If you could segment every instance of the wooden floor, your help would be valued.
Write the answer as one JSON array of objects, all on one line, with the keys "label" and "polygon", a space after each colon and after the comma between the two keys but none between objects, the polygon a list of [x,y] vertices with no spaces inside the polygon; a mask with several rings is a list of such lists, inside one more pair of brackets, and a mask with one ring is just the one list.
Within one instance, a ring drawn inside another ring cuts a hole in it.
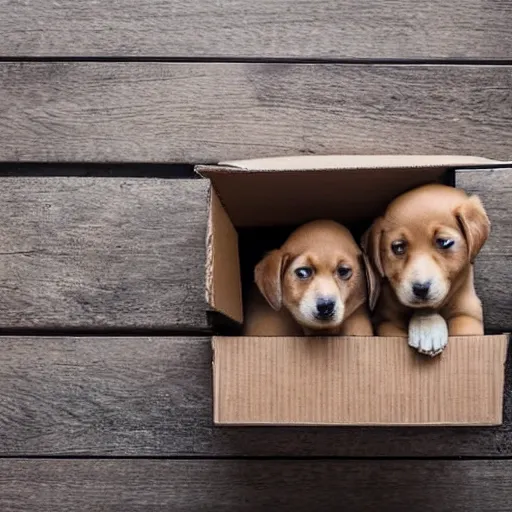
[{"label": "wooden floor", "polygon": [[[512,160],[512,2],[485,0],[395,0],[222,0],[136,0],[35,2],[0,0],[0,321],[0,512],[267,510],[426,511],[510,511],[512,507],[512,362],[507,367],[503,426],[492,428],[213,428],[212,420],[210,324],[204,300],[207,181],[195,178],[192,165],[228,159],[297,154],[364,153],[470,154]],[[493,224],[492,236],[478,260],[477,288],[484,302],[488,332],[512,331],[512,211],[512,169],[458,171],[455,184],[483,197]]]}]

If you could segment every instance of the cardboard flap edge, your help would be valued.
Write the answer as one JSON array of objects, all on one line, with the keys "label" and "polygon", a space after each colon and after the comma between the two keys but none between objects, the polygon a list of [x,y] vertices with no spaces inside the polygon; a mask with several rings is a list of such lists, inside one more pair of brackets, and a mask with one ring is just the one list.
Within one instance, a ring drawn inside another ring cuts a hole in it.
[{"label": "cardboard flap edge", "polygon": [[215,172],[236,172],[241,170],[258,172],[265,171],[333,170],[381,169],[438,168],[473,167],[512,164],[512,161],[500,161],[482,157],[458,155],[302,155],[300,156],[287,156],[256,159],[226,161],[220,162],[216,165],[206,165],[198,166],[196,170],[201,176],[207,176]]}]

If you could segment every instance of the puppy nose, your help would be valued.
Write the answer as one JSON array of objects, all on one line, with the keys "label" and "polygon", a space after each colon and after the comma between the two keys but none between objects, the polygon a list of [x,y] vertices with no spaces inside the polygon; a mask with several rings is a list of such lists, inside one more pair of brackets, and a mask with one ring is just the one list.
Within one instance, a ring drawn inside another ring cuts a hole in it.
[{"label": "puppy nose", "polygon": [[323,319],[327,319],[333,316],[336,303],[332,298],[319,298],[316,303],[317,313],[317,317]]},{"label": "puppy nose", "polygon": [[426,298],[429,292],[431,284],[430,282],[426,282],[422,283],[418,282],[414,282],[416,283],[413,283],[412,288],[414,294],[417,298],[424,299]]}]

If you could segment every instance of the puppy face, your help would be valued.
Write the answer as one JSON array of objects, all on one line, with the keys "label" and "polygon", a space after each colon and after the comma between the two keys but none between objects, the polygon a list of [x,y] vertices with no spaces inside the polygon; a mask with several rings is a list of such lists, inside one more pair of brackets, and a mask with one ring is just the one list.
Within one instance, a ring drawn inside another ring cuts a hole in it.
[{"label": "puppy face", "polygon": [[402,304],[413,308],[438,307],[448,295],[452,284],[461,271],[468,264],[467,245],[463,236],[454,226],[446,223],[430,222],[415,229],[404,227],[393,226],[382,236],[381,249],[381,254],[384,272],[395,291],[398,298]]},{"label": "puppy face", "polygon": [[363,243],[370,254],[382,276],[387,278],[397,297],[403,305],[413,308],[438,308],[444,303],[462,273],[476,256],[488,236],[490,225],[486,214],[478,198],[474,196],[469,199],[463,191],[441,185],[429,185],[412,191],[401,196],[390,205],[382,218],[377,219]]},{"label": "puppy face", "polygon": [[282,280],[283,292],[283,304],[300,324],[313,329],[335,328],[343,323],[347,299],[357,282],[359,269],[357,259],[352,258],[343,251],[338,249],[329,254],[322,251],[308,251],[294,256],[286,269]]},{"label": "puppy face", "polygon": [[361,260],[361,254],[352,236],[343,226],[331,221],[316,221],[304,225],[293,233],[281,248],[270,253],[255,268],[255,280],[261,292],[273,308],[278,310],[283,306],[287,308],[298,323],[304,327],[313,330],[333,329],[340,326],[346,316],[366,300],[365,278]]}]

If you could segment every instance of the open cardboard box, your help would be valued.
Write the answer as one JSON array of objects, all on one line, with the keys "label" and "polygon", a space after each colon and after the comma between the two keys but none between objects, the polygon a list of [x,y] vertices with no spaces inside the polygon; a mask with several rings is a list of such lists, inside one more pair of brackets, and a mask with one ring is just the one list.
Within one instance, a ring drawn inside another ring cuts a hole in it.
[{"label": "open cardboard box", "polygon": [[[497,425],[502,423],[504,372],[508,335],[451,338],[444,354],[432,359],[417,354],[403,338],[365,337],[332,337],[328,338],[213,336],[214,423],[221,425]],[[448,156],[302,156],[220,163],[215,166],[199,166],[196,170],[202,176],[211,180],[207,245],[207,301],[213,310],[238,323],[243,323],[242,277],[250,281],[254,264],[264,251],[278,246],[264,247],[265,240],[271,240],[277,227],[289,233],[293,227],[314,219],[329,218],[339,221],[356,231],[367,226],[398,195],[417,186],[435,181],[448,182],[453,169],[495,167],[504,163],[483,158]],[[247,257],[247,248],[259,248]]]}]

